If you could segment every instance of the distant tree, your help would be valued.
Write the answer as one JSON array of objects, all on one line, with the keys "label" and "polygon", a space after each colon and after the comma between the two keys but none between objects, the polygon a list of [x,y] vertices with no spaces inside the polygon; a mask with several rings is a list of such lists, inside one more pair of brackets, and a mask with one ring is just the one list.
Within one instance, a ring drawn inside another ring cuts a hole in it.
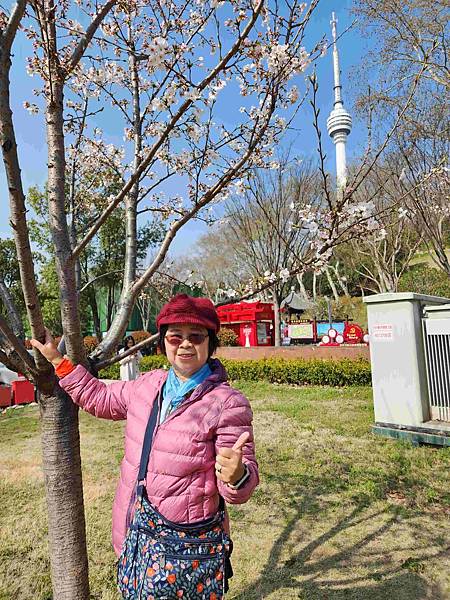
[{"label": "distant tree", "polygon": [[42,265],[38,286],[39,299],[41,303],[43,315],[47,326],[55,336],[61,336],[63,332],[61,317],[59,293],[59,287],[54,258]]},{"label": "distant tree", "polygon": [[446,99],[444,97],[430,106],[426,99],[421,105],[416,103],[417,110],[414,115],[414,122],[411,121],[397,133],[396,139],[397,153],[402,161],[402,169],[399,180],[399,186],[403,196],[403,204],[407,215],[412,225],[422,233],[424,242],[435,265],[450,277],[450,260],[448,251],[450,250],[450,177],[448,167],[448,159],[450,155],[450,129]]},{"label": "distant tree", "polygon": [[380,74],[385,84],[385,90],[390,90],[389,94],[405,88],[405,84],[423,69],[424,73],[424,83],[431,81],[439,87],[450,88],[450,73],[448,63],[448,2],[444,0],[354,0],[353,9],[359,20],[359,26],[366,36],[371,35],[376,38],[376,49],[372,51],[371,57],[376,64],[384,66]]},{"label": "distant tree", "polygon": [[[86,308],[89,306],[96,336],[100,342],[102,338],[99,310],[100,295],[104,297],[106,309],[106,329],[111,325],[123,281],[123,267],[126,248],[125,208],[120,206],[107,220],[98,233],[80,255],[78,262],[77,277],[80,302],[82,329],[86,330],[88,319]],[[54,250],[49,225],[47,192],[32,186],[28,192],[28,198],[36,216],[29,223],[32,241],[42,250],[41,261],[42,265],[39,290],[41,294],[47,323],[54,333],[60,335],[62,331],[59,297],[59,285],[55,269]],[[164,228],[161,221],[152,219],[137,229],[136,258],[139,264],[146,259],[148,253],[164,236]],[[104,179],[108,182],[102,191],[96,183],[96,193],[90,199],[88,190],[93,176],[91,171],[87,182],[78,176],[78,184],[84,205],[90,206],[94,202],[104,204],[108,195],[118,184],[117,177],[111,172]],[[91,221],[90,213],[81,210],[79,205],[72,220],[72,225],[79,233],[88,228]],[[75,209],[72,204],[72,214]]]},{"label": "distant tree", "polygon": [[162,307],[171,297],[177,293],[186,293],[197,296],[203,294],[203,290],[192,283],[190,276],[182,273],[175,261],[170,261],[165,266],[164,270],[156,272],[151,281],[142,291],[138,297],[136,302],[136,306],[138,310],[145,330],[150,331],[155,327],[155,323],[156,317]]},{"label": "distant tree", "polygon": [[[81,276],[81,295],[86,295],[91,307],[94,323],[99,323],[97,289],[106,299],[106,330],[110,328],[116,310],[124,275],[124,263],[126,251],[126,231],[125,208],[118,208],[107,220],[97,235],[80,258]],[[147,257],[148,253],[162,240],[165,230],[160,221],[151,221],[138,228],[136,239],[136,258],[139,267]],[[95,332],[100,341],[102,336],[100,331]]]},{"label": "distant tree", "polygon": [[199,238],[193,246],[189,248],[188,256],[176,257],[173,261],[171,271],[178,279],[202,287],[207,296],[218,302],[227,296],[227,290],[241,290],[252,275],[247,265],[240,258],[236,250],[236,242],[226,221],[220,219],[211,225],[208,231]]},{"label": "distant tree", "polygon": [[421,230],[413,227],[403,206],[404,192],[399,180],[398,165],[398,158],[394,155],[372,170],[371,175],[365,180],[363,188],[367,196],[371,198],[374,205],[374,216],[377,226],[373,231],[355,240],[350,241],[351,252],[347,255],[348,266],[356,272],[361,278],[360,287],[375,293],[397,292],[400,279],[402,275],[407,268],[421,244],[423,237]]},{"label": "distant tree", "polygon": [[20,339],[24,338],[25,332],[24,323],[26,322],[24,301],[22,289],[20,283],[20,276],[19,267],[14,240],[6,238],[7,239],[0,239],[0,313],[5,317],[9,317],[12,328],[15,333]]},{"label": "distant tree", "polygon": [[[450,89],[450,71],[448,63],[449,32],[448,21],[448,3],[444,0],[356,0],[354,7],[361,31],[376,38],[375,49],[365,56],[358,74],[358,105],[368,116],[372,135],[382,134],[401,110],[414,82],[414,93],[392,138],[399,176],[398,187],[408,219],[423,235],[423,240],[437,266],[450,276],[450,262],[446,250],[450,242],[450,180],[448,172],[448,158],[450,150],[450,133],[448,115],[448,96]],[[369,85],[367,93],[361,93],[361,83],[365,77]]]},{"label": "distant tree", "polygon": [[[304,252],[308,247],[309,235],[302,227],[296,227],[293,221],[294,207],[309,206],[316,204],[321,195],[317,193],[318,183],[318,172],[311,164],[291,165],[285,160],[281,160],[277,169],[267,173],[257,171],[249,181],[243,195],[234,197],[227,207],[226,220],[227,234],[241,265],[245,265],[254,281],[271,281],[270,294],[274,304],[275,322],[275,345],[280,346],[279,310],[281,302],[289,289],[292,265],[301,263]],[[276,274],[285,272],[285,277],[278,278]]]}]

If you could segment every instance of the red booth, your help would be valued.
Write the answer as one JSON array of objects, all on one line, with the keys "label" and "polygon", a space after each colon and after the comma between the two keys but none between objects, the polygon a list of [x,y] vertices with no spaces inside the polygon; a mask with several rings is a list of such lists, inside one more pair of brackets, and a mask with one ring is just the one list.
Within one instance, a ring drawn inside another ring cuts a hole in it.
[{"label": "red booth", "polygon": [[217,308],[217,312],[222,326],[232,329],[238,337],[239,345],[244,347],[257,346],[270,346],[274,345],[274,313],[272,303],[265,303],[259,302],[242,302],[234,304],[223,305]]},{"label": "red booth", "polygon": [[8,407],[12,405],[12,393],[11,386],[7,385],[0,385],[0,408],[4,408]]},{"label": "red booth", "polygon": [[23,376],[19,375],[18,379],[12,382],[12,390],[14,402],[15,405],[27,404],[31,403],[35,401],[35,393],[34,386]]}]

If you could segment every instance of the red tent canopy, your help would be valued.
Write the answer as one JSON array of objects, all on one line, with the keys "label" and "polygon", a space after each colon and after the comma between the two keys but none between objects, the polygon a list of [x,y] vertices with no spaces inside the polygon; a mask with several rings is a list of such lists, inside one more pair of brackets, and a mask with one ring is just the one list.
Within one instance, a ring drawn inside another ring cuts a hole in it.
[{"label": "red tent canopy", "polygon": [[233,330],[237,335],[241,346],[250,346],[273,345],[273,334],[274,312],[272,303],[259,302],[243,302],[225,305],[218,307],[217,311],[221,325],[228,327]]},{"label": "red tent canopy", "polygon": [[217,311],[221,324],[242,322],[260,320],[274,320],[274,313],[272,303],[259,302],[243,302],[232,304],[224,305],[217,308]]}]

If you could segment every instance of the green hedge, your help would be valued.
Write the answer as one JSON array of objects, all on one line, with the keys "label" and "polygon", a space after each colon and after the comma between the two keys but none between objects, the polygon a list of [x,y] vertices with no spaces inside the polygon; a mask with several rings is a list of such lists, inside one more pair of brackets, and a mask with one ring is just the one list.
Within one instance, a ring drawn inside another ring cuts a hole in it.
[{"label": "green hedge", "polygon": [[[273,383],[303,385],[301,384],[340,386],[350,386],[371,385],[371,375],[370,362],[365,359],[317,360],[271,358],[256,360],[222,360],[231,380],[266,381]],[[144,357],[140,364],[141,372],[169,366],[166,357],[162,355]],[[101,378],[119,379],[119,368],[117,364],[100,371]]]},{"label": "green hedge", "polygon": [[145,372],[150,371],[155,369],[169,367],[168,361],[165,355],[159,354],[161,355],[152,355],[144,357],[143,358],[140,363],[140,371]]},{"label": "green hedge", "polygon": [[[145,372],[160,368],[167,367],[169,363],[164,355],[152,355],[143,357],[139,364],[141,372]],[[106,368],[101,370],[99,374],[101,378],[108,379],[120,379],[120,366],[118,362]]]},{"label": "green hedge", "polygon": [[120,367],[118,363],[116,363],[112,365],[99,371],[99,377],[103,379],[120,379]]},{"label": "green hedge", "polygon": [[371,385],[371,375],[370,362],[364,359],[352,360],[353,359],[329,360],[309,359],[311,360],[272,358],[257,360],[222,360],[230,379],[235,380],[239,379],[251,381],[258,381],[262,380],[275,383],[301,385],[303,384],[341,386],[356,385]]}]

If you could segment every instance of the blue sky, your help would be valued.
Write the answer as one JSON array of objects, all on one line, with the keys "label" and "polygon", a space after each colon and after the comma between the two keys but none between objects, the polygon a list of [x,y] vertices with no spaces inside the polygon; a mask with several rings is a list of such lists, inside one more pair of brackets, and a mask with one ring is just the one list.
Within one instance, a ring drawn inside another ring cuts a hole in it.
[{"label": "blue sky", "polygon": [[[23,68],[19,72],[13,69],[12,74],[12,103],[19,150],[19,154],[25,189],[32,185],[44,185],[46,178],[46,155],[45,134],[42,117],[30,116],[22,105],[24,100],[34,101],[29,92],[37,83],[27,75]],[[344,31],[351,23],[352,18],[349,12],[353,0],[322,0],[311,22],[305,44],[307,48],[324,34],[331,39],[330,21],[331,11],[335,11],[338,18],[338,32]],[[316,67],[319,83],[319,102],[321,110],[320,120],[323,132],[324,147],[330,161],[329,168],[334,170],[334,147],[326,132],[326,119],[332,108],[332,92],[333,82],[332,53],[328,52],[326,56],[318,61]],[[345,105],[352,113],[349,76],[353,69],[361,60],[366,50],[366,42],[355,29],[351,29],[340,40],[339,47]],[[305,108],[296,122],[301,131],[290,139],[292,154],[303,157],[313,156],[316,145],[316,140],[311,124],[311,112]],[[179,233],[172,246],[172,254],[177,255],[185,252],[207,227],[198,221],[189,225]],[[7,191],[3,168],[1,169],[0,184],[3,191],[0,206],[0,236],[11,236]],[[349,157],[360,152],[364,144],[365,134],[364,124],[357,121],[353,112],[353,130],[349,138],[348,153]],[[27,52],[26,46],[18,44],[14,49],[13,65],[23,63]]]}]

